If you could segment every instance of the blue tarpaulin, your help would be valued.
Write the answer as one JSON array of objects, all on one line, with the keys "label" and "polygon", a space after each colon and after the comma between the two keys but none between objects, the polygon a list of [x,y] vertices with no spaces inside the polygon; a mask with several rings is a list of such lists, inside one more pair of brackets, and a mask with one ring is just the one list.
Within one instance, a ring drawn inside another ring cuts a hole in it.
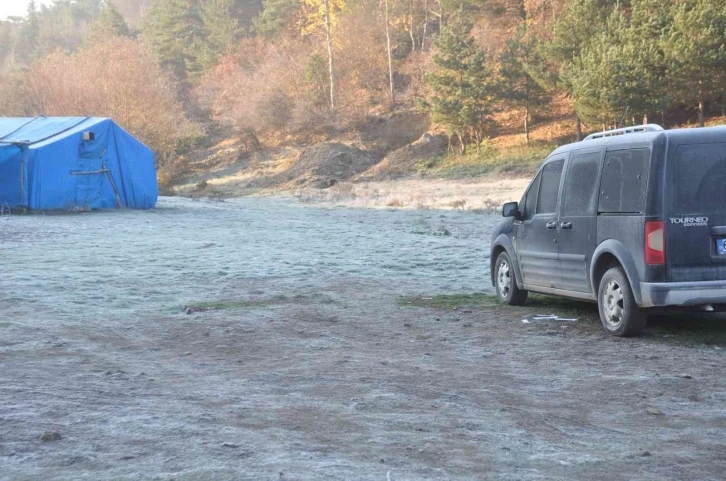
[{"label": "blue tarpaulin", "polygon": [[121,207],[143,209],[154,208],[158,195],[158,189],[153,152],[110,119],[89,117],[68,117],[0,118],[0,205],[15,208],[21,207],[38,210],[73,209],[104,209]]}]

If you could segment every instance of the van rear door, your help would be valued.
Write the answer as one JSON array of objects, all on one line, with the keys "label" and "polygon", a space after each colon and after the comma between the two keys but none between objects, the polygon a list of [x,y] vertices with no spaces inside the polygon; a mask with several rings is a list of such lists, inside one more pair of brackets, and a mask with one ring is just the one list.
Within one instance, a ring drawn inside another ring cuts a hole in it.
[{"label": "van rear door", "polygon": [[667,279],[672,282],[680,282],[726,280],[726,143],[701,143],[681,145],[676,148],[672,163],[668,171],[671,176],[672,195],[670,201],[665,204],[670,205],[665,221],[666,239],[666,265]]}]

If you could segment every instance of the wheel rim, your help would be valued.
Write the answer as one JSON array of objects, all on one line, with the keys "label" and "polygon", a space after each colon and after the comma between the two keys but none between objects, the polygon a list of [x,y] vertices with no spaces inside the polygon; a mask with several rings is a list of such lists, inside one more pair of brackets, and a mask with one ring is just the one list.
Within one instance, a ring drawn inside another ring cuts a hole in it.
[{"label": "wheel rim", "polygon": [[506,260],[502,260],[498,266],[498,270],[497,285],[499,294],[501,298],[505,299],[508,297],[511,290],[511,281],[510,266]]},{"label": "wheel rim", "polygon": [[610,280],[606,285],[603,294],[602,302],[605,319],[608,328],[612,329],[616,329],[622,324],[623,320],[624,307],[623,304],[623,295],[621,287],[615,280]]}]

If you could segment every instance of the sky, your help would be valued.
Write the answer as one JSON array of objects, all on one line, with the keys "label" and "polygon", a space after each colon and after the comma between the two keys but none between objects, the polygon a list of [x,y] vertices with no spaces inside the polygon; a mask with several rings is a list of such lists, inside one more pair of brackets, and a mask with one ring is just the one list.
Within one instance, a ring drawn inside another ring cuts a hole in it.
[{"label": "sky", "polygon": [[[27,10],[27,6],[30,0],[0,0],[0,20],[5,20],[9,16],[25,16]],[[42,4],[50,5],[51,0],[36,0],[36,5],[39,6]]]}]

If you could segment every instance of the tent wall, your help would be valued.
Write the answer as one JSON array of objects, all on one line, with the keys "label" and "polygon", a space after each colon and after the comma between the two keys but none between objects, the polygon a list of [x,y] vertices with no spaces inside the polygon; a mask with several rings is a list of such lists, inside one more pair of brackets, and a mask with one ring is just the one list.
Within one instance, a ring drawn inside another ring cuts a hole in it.
[{"label": "tent wall", "polygon": [[26,190],[24,184],[26,179],[24,157],[27,153],[27,149],[14,145],[0,145],[0,206],[5,207],[14,208],[26,205],[27,201],[25,194]]},{"label": "tent wall", "polygon": [[158,197],[158,185],[156,175],[156,170],[153,153],[144,145],[116,124],[112,125],[110,142],[114,143],[115,162],[110,158],[109,168],[112,170],[114,179],[118,179],[116,183],[126,206],[130,208],[144,209],[151,208],[155,205]]},{"label": "tent wall", "polygon": [[[13,119],[22,124],[20,130],[10,130],[15,124],[0,122],[0,133],[10,131],[11,140],[29,142],[28,146],[0,145],[0,202],[4,199],[18,199],[7,203],[13,207],[24,206],[31,209],[44,210],[83,208],[102,209],[121,207],[146,209],[154,207],[158,196],[158,189],[153,154],[148,148],[109,119],[87,118]],[[92,132],[93,140],[83,140],[84,132]],[[11,184],[16,184],[15,191]],[[26,188],[22,187],[24,179]]]}]

